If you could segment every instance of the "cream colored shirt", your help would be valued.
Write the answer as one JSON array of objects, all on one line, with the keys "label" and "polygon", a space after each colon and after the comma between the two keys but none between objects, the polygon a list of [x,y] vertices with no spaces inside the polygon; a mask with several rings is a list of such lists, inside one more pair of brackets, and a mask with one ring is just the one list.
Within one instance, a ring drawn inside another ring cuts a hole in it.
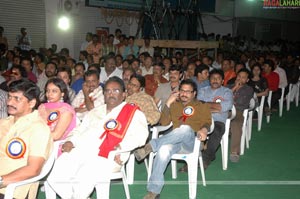
[{"label": "cream colored shirt", "polygon": [[[53,142],[52,138],[50,134],[50,129],[40,116],[39,116],[37,111],[33,111],[33,112],[27,115],[20,118],[14,123],[14,117],[12,116],[0,120],[0,176],[5,175],[19,168],[23,167],[27,165],[28,158],[31,156],[41,157],[47,160],[52,150]],[[25,144],[26,148],[24,155],[18,159],[14,159],[10,158],[6,152],[6,148],[9,141],[14,138],[19,138],[23,140]],[[31,185],[32,184],[28,184],[17,188],[14,195],[14,198],[19,199],[24,199],[26,196]],[[5,188],[0,189],[0,193],[5,194]]]}]

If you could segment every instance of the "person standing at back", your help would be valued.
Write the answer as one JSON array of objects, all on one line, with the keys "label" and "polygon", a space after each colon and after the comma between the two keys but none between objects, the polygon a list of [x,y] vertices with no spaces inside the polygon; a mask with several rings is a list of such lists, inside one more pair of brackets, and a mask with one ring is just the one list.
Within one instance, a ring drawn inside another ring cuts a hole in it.
[{"label": "person standing at back", "polygon": [[31,48],[31,37],[28,35],[27,30],[27,29],[23,27],[23,28],[20,29],[21,34],[16,37],[17,42],[19,49],[20,47],[22,51],[23,50],[29,51]]}]

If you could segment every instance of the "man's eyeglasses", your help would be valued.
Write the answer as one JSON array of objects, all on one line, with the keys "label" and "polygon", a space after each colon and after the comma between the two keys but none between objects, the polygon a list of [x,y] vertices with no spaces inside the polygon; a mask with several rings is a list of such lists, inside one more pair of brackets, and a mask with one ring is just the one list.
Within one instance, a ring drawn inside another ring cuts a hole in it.
[{"label": "man's eyeglasses", "polygon": [[11,75],[19,76],[20,74],[16,72],[12,72]]},{"label": "man's eyeglasses", "polygon": [[117,94],[121,93],[120,89],[105,89],[104,92],[106,94]]},{"label": "man's eyeglasses", "polygon": [[136,88],[139,88],[140,86],[136,84],[129,82],[128,85]]},{"label": "man's eyeglasses", "polygon": [[182,93],[190,94],[194,92],[195,91],[185,90],[180,89],[179,92]]}]

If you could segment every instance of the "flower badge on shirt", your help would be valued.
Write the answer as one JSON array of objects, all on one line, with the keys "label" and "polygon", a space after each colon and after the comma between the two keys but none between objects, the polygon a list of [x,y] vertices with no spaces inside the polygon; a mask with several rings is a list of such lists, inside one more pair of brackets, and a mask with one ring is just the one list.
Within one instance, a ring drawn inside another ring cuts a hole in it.
[{"label": "flower badge on shirt", "polygon": [[6,148],[6,152],[7,156],[13,159],[16,159],[23,158],[24,155],[26,151],[26,145],[24,141],[20,138],[12,138],[7,144]]},{"label": "flower badge on shirt", "polygon": [[60,117],[60,111],[56,110],[58,111],[54,111],[50,113],[47,119],[47,125],[50,127],[51,131],[53,130],[55,122],[57,122]]},{"label": "flower badge on shirt", "polygon": [[181,121],[185,122],[187,118],[192,116],[194,113],[194,108],[192,106],[188,106],[184,108],[183,111],[182,116],[178,118],[180,119],[178,120],[183,120]]},{"label": "flower badge on shirt", "polygon": [[114,119],[112,119],[108,120],[105,124],[104,128],[106,129],[104,130],[111,130],[109,131],[114,130],[118,127],[119,124],[118,121]]},{"label": "flower badge on shirt", "polygon": [[220,103],[224,101],[224,98],[220,96],[216,96],[215,98],[214,96],[213,102],[218,103]]}]

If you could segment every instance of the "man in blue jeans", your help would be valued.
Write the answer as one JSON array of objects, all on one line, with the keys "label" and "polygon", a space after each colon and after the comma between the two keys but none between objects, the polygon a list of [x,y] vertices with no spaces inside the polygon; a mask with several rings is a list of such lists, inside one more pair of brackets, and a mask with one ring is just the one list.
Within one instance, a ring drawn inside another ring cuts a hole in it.
[{"label": "man in blue jeans", "polygon": [[205,141],[211,124],[211,115],[209,107],[207,104],[200,102],[196,100],[197,90],[197,86],[192,80],[188,79],[181,82],[179,86],[179,90],[172,93],[168,99],[161,115],[160,122],[163,125],[168,125],[171,121],[173,124],[173,130],[169,133],[157,139],[152,140],[142,148],[135,151],[136,160],[143,160],[151,151],[156,152],[156,156],[154,160],[152,173],[147,186],[148,193],[143,199],[155,199],[159,198],[162,189],[164,185],[164,172],[173,154],[180,153],[191,153],[194,147],[195,137],[196,135],[201,141]]}]

